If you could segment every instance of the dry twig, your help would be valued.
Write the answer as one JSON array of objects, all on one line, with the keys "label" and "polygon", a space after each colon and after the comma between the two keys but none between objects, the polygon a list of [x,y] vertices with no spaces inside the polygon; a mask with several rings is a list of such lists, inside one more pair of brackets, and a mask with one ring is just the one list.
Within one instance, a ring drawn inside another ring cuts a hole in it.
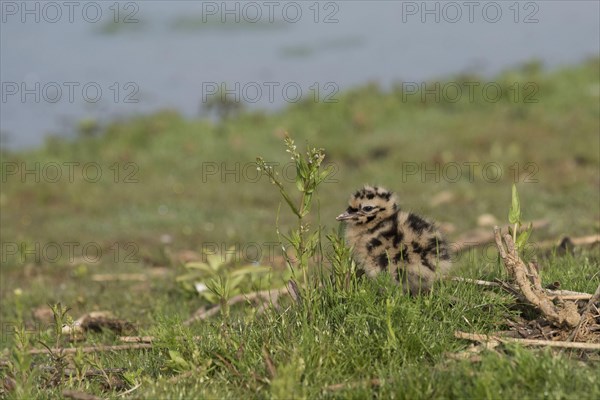
[{"label": "dry twig", "polygon": [[566,239],[573,245],[577,246],[592,245],[600,242],[600,235],[589,235],[591,236],[575,237],[577,238],[564,237],[558,241],[554,240],[548,240],[537,243],[537,247],[542,248],[550,248],[554,247],[559,246],[562,241]]},{"label": "dry twig", "polygon": [[45,348],[37,348],[31,349],[28,353],[32,355],[43,354],[49,354],[51,349],[52,353],[63,354],[75,354],[79,350],[84,353],[88,353],[110,351],[116,351],[138,349],[143,349],[152,348],[152,344],[146,343],[141,343],[137,344],[117,345],[88,346],[90,347],[56,348],[50,348],[50,350]]},{"label": "dry twig", "polygon": [[458,282],[471,283],[476,285],[493,287],[497,287],[501,286],[499,283],[495,282],[480,280],[466,278],[458,277],[451,277],[450,280]]},{"label": "dry twig", "polygon": [[556,347],[578,349],[600,351],[600,343],[586,343],[578,342],[556,341],[546,340],[524,339],[491,335],[477,334],[457,331],[453,334],[456,338],[469,340],[484,343],[496,341],[503,343],[518,343],[524,345],[539,346]]},{"label": "dry twig", "polygon": [[581,318],[577,311],[577,304],[571,301],[564,301],[561,307],[555,305],[542,287],[536,264],[532,263],[525,264],[518,255],[511,235],[507,234],[502,238],[498,227],[494,227],[494,231],[495,239],[498,250],[509,275],[513,278],[518,286],[519,290],[527,301],[539,309],[546,318],[558,326],[564,326],[575,327]]},{"label": "dry twig", "polygon": [[[544,289],[545,292],[550,296],[564,300],[587,300],[591,299],[593,295],[588,293],[578,292],[566,290],[556,290]],[[459,282],[469,283],[481,286],[490,287],[500,287],[512,293],[514,290],[508,290],[506,282],[497,282],[480,280],[458,277],[451,277],[449,280]]]},{"label": "dry twig", "polygon": [[591,316],[591,312],[593,307],[596,302],[600,301],[600,284],[596,290],[594,294],[590,299],[587,304],[585,308],[577,325],[573,331],[569,336],[568,340],[570,341],[575,340],[582,326],[587,323]]},{"label": "dry twig", "polygon": [[[119,336],[118,340],[125,343],[153,343],[157,340],[156,337],[152,336]],[[194,336],[193,335],[192,340],[201,340],[204,339],[200,336]],[[182,336],[178,336],[175,338],[186,340],[186,337]]]},{"label": "dry twig", "polygon": [[118,340],[125,343],[152,343],[155,339],[155,337],[151,336],[119,336]]}]

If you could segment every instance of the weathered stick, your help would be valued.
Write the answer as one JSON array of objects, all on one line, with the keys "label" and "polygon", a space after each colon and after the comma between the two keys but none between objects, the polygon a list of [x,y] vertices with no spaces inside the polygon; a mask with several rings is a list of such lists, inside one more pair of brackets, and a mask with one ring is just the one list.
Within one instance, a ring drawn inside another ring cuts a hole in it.
[{"label": "weathered stick", "polygon": [[600,343],[566,342],[568,341],[554,341],[531,339],[525,339],[479,334],[457,331],[453,334],[456,338],[469,340],[484,343],[491,341],[498,341],[504,343],[517,343],[525,345],[538,346],[556,347],[577,349],[590,350],[600,350]]},{"label": "weathered stick", "polygon": [[[566,237],[573,245],[578,246],[591,245],[596,243],[600,243],[600,235],[588,235],[590,236],[576,237],[574,238]],[[540,242],[536,243],[536,246],[540,248],[549,248],[561,245],[560,244],[560,241],[552,240],[547,240]]]},{"label": "weathered stick", "polygon": [[469,283],[482,286],[496,287],[500,287],[501,286],[499,283],[495,282],[481,280],[473,279],[458,277],[451,277],[450,280],[452,281]]},{"label": "weathered stick", "polygon": [[[578,292],[566,290],[557,290],[543,289],[550,296],[557,297],[563,300],[586,300],[591,299],[593,295],[588,293]],[[458,277],[452,277],[448,280],[459,282],[469,283],[481,286],[492,287],[503,287],[500,283],[496,282],[480,280]]]},{"label": "weathered stick", "polygon": [[68,354],[74,354],[79,350],[84,353],[88,353],[110,351],[116,351],[138,349],[143,349],[152,348],[152,344],[144,343],[138,344],[116,345],[108,345],[73,348],[52,348],[49,350],[44,348],[39,348],[31,349],[28,353],[32,355],[41,354],[50,354],[50,350],[57,353]]},{"label": "weathered stick", "polygon": [[152,343],[155,339],[155,337],[151,336],[120,336],[118,339],[119,341],[127,343]]},{"label": "weathered stick", "polygon": [[[154,343],[157,339],[153,336],[119,336],[118,340],[125,343]],[[202,340],[203,338],[204,337],[198,336],[194,336],[193,335],[192,340]],[[185,339],[185,337],[181,336],[176,337],[179,339]]]},{"label": "weathered stick", "polygon": [[576,245],[586,245],[598,243],[600,242],[600,234],[596,234],[598,235],[593,235],[582,237],[575,238],[571,238],[572,243]]},{"label": "weathered stick", "polygon": [[596,290],[594,294],[590,299],[587,304],[585,308],[577,325],[573,331],[568,338],[569,341],[575,340],[581,327],[588,319],[591,315],[592,306],[597,302],[600,301],[600,284]]},{"label": "weathered stick", "polygon": [[578,292],[566,290],[546,290],[549,295],[551,295],[563,298],[563,297],[574,296],[572,297],[579,296],[580,296],[580,299],[590,299],[593,295],[589,293]]},{"label": "weathered stick", "polygon": [[517,253],[516,248],[511,235],[505,234],[502,239],[500,229],[496,226],[494,229],[494,234],[497,247],[504,264],[510,276],[514,279],[525,299],[531,304],[538,308],[550,321],[559,326],[564,326],[575,327],[578,323],[580,319],[576,303],[569,301],[565,301],[560,308],[554,304],[541,286],[541,281],[537,272],[537,266],[531,263],[527,265],[521,260]]}]

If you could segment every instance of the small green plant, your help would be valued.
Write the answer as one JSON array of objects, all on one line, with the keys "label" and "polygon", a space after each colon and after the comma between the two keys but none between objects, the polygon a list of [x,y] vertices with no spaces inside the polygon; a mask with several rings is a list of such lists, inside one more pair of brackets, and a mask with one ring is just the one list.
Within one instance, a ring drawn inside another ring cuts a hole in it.
[{"label": "small green plant", "polygon": [[[22,317],[22,312],[18,310],[18,324],[14,329],[14,339],[15,345],[12,350],[10,359],[8,363],[8,379],[14,383],[14,393],[17,398],[29,398],[33,397],[32,392],[35,387],[35,382],[39,379],[40,373],[38,369],[34,367],[32,356],[29,352],[32,346],[32,338],[31,332],[26,330]],[[74,323],[68,314],[69,308],[63,307],[61,303],[50,305],[54,320],[52,327],[53,332],[51,337],[54,343],[48,344],[51,342],[38,337],[37,341],[49,351],[51,362],[50,374],[45,377],[45,386],[53,387],[61,384],[64,378],[64,371],[67,366],[66,355],[63,348],[61,347],[64,342],[63,326]],[[16,298],[20,297],[20,289],[15,289]],[[36,332],[33,334],[41,334],[41,332]]]},{"label": "small green plant", "polygon": [[276,170],[261,157],[257,157],[258,169],[268,176],[271,183],[277,187],[283,199],[297,219],[297,227],[291,230],[288,235],[281,234],[277,221],[277,232],[280,244],[285,251],[285,246],[281,238],[291,245],[295,253],[294,261],[284,251],[284,255],[295,279],[298,266],[302,273],[303,281],[306,285],[310,286],[308,271],[309,259],[316,254],[320,244],[321,232],[320,227],[312,230],[308,221],[308,217],[312,207],[315,193],[318,186],[330,175],[331,169],[320,169],[325,156],[324,150],[320,148],[312,148],[307,145],[305,156],[299,153],[293,139],[286,135],[285,141],[286,149],[295,165],[296,173],[295,186],[300,193],[299,198],[294,201],[293,196],[286,189]]},{"label": "small green plant", "polygon": [[336,290],[349,290],[354,283],[356,283],[356,277],[357,267],[355,262],[352,257],[352,249],[346,246],[344,238],[340,232],[333,232],[326,236],[332,247],[331,252],[327,257],[332,267],[333,279],[333,285]]},{"label": "small green plant", "polygon": [[30,338],[25,329],[24,324],[14,328],[14,338],[15,344],[11,351],[11,356],[7,366],[8,373],[4,379],[5,386],[9,382],[14,382],[14,394],[15,398],[28,398],[33,397],[32,393],[37,377],[36,369],[33,369],[32,357],[29,353],[31,346]]},{"label": "small green plant", "polygon": [[47,384],[51,386],[58,386],[62,381],[64,377],[64,371],[67,365],[66,355],[62,346],[64,340],[63,327],[73,325],[73,320],[68,314],[70,307],[64,307],[60,302],[53,305],[49,305],[53,314],[54,324],[53,323],[54,335],[54,346],[52,349],[45,341],[40,341],[40,344],[46,348],[49,352],[53,366],[51,375],[47,380]]},{"label": "small green plant", "polygon": [[519,233],[518,232],[522,225],[520,202],[518,192],[515,184],[513,183],[512,189],[511,204],[508,215],[509,223],[513,225],[509,229],[516,247],[518,253],[521,253],[527,243],[532,231],[532,225],[530,224],[528,228]]},{"label": "small green plant", "polygon": [[82,386],[90,369],[90,366],[88,362],[88,356],[83,352],[80,347],[76,352],[72,358],[72,364],[75,371],[73,378],[76,382],[78,386]]},{"label": "small green plant", "polygon": [[210,254],[204,253],[204,258],[207,262],[190,262],[183,265],[189,272],[176,278],[176,281],[182,284],[185,289],[195,292],[212,304],[220,304],[225,317],[229,316],[229,309],[228,300],[234,296],[251,290],[253,286],[257,286],[260,280],[270,271],[269,267],[254,265],[248,265],[236,266],[234,258],[235,254],[234,249],[230,249],[223,254]]}]

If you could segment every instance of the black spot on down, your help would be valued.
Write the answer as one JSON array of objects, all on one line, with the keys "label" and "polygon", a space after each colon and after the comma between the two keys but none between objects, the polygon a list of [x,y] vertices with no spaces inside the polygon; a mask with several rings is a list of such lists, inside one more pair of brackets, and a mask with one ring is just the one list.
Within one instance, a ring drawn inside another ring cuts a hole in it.
[{"label": "black spot on down", "polygon": [[374,249],[380,246],[382,243],[379,239],[375,238],[372,238],[367,245],[367,249],[369,253]]},{"label": "black spot on down", "polygon": [[381,270],[385,270],[388,267],[389,263],[388,257],[386,253],[383,253],[378,256],[375,259],[376,264],[380,267]]},{"label": "black spot on down", "polygon": [[413,230],[419,234],[426,230],[431,230],[432,225],[417,215],[411,213],[408,217],[407,221],[409,225]]}]

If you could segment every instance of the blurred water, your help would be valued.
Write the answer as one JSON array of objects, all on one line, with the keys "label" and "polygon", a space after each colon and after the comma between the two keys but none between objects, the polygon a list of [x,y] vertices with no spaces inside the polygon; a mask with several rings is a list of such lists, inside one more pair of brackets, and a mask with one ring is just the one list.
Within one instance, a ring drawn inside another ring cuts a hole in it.
[{"label": "blurred water", "polygon": [[3,145],[12,148],[38,145],[48,133],[72,135],[79,119],[105,120],[170,107],[190,116],[197,116],[204,100],[209,99],[216,83],[227,82],[235,93],[254,108],[277,109],[294,100],[299,89],[303,95],[323,101],[329,96],[334,99],[337,91],[371,81],[386,85],[399,80],[417,82],[458,72],[477,72],[489,76],[507,67],[536,58],[549,67],[573,63],[598,54],[600,50],[599,1],[479,2],[432,2],[370,1],[320,2],[177,2],[157,1],[135,2],[75,2],[71,9],[59,1],[50,6],[43,2],[3,2],[0,36],[2,96],[0,116]]}]

